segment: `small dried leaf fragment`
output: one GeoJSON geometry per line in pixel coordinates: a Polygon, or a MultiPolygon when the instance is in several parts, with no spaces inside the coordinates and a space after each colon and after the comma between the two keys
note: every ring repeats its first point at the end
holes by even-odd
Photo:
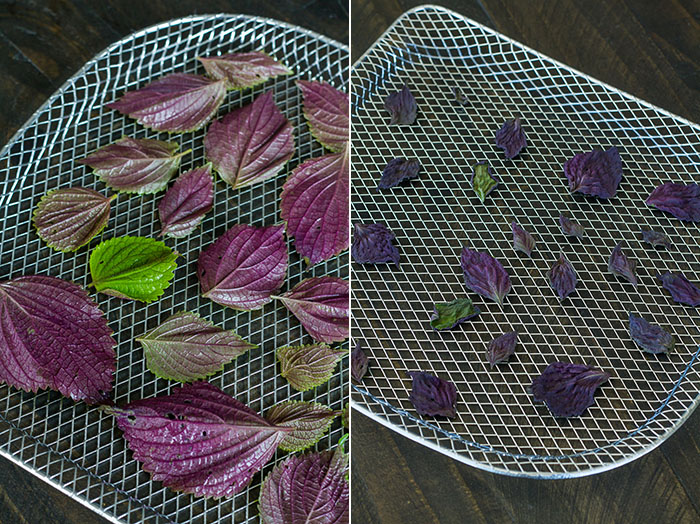
{"type": "Polygon", "coordinates": [[[575,271],[572,265],[562,254],[559,259],[548,272],[548,276],[551,286],[557,293],[560,299],[564,299],[574,291],[577,283],[577,279],[575,271]]]}
{"type": "Polygon", "coordinates": [[[635,260],[629,259],[622,251],[621,244],[617,244],[613,250],[609,259],[608,266],[608,270],[609,272],[626,280],[632,284],[637,289],[638,281],[635,273],[637,264],[635,260]]]}
{"type": "Polygon", "coordinates": [[[265,53],[259,51],[241,53],[225,54],[220,56],[204,57],[197,58],[203,65],[208,75],[215,80],[224,80],[226,85],[227,89],[243,89],[253,87],[279,75],[288,75],[293,74],[291,70],[265,53]]]}
{"type": "Polygon", "coordinates": [[[351,254],[354,261],[358,263],[363,263],[380,264],[392,262],[399,268],[400,253],[392,243],[396,236],[385,225],[380,223],[370,224],[355,223],[353,230],[353,241],[351,249],[351,254]]]}
{"type": "Polygon", "coordinates": [[[629,326],[631,338],[646,352],[654,354],[664,353],[673,349],[675,344],[674,337],[669,333],[659,326],[648,322],[643,318],[629,313],[629,326]]]}
{"type": "Polygon", "coordinates": [[[700,221],[700,185],[693,183],[685,184],[668,182],[656,187],[649,196],[645,202],[647,204],[669,213],[680,220],[696,222],[700,221]]]}
{"type": "Polygon", "coordinates": [[[560,226],[563,233],[567,236],[580,238],[584,238],[585,234],[585,231],[583,226],[573,221],[569,218],[564,215],[560,215],[559,220],[560,226]]]}
{"type": "Polygon", "coordinates": [[[461,257],[461,266],[463,270],[466,286],[473,291],[502,305],[505,297],[511,288],[511,284],[509,276],[500,262],[487,253],[478,252],[465,247],[462,252],[461,257]]]}
{"type": "Polygon", "coordinates": [[[303,93],[303,108],[304,114],[308,121],[312,135],[324,146],[334,152],[341,152],[349,140],[349,99],[347,94],[324,82],[314,82],[299,80],[297,83],[303,93]]]}
{"type": "Polygon", "coordinates": [[[672,244],[670,238],[666,235],[662,233],[656,232],[652,230],[641,230],[642,236],[643,241],[649,244],[654,247],[664,247],[667,249],[671,249],[672,244]]]}
{"type": "Polygon", "coordinates": [[[579,416],[594,403],[594,394],[597,388],[611,377],[609,373],[587,365],[559,362],[553,362],[547,366],[544,372],[533,380],[531,389],[535,402],[544,402],[555,417],[570,417],[579,416]]]}
{"type": "Polygon", "coordinates": [[[589,152],[576,154],[564,164],[564,172],[569,184],[570,192],[580,192],[586,195],[598,197],[602,199],[614,198],[622,176],[622,165],[618,149],[613,146],[606,151],[595,149],[589,152]]]}
{"type": "Polygon", "coordinates": [[[274,426],[291,428],[292,432],[286,433],[278,447],[284,451],[295,452],[301,451],[317,443],[326,432],[333,421],[340,413],[318,403],[298,401],[285,401],[275,405],[267,411],[265,418],[274,426]]]}
{"type": "Polygon", "coordinates": [[[412,387],[409,399],[416,409],[419,414],[423,416],[443,416],[451,418],[456,418],[456,412],[455,405],[457,392],[454,383],[440,378],[425,372],[410,372],[409,375],[412,379],[412,387]]]}
{"type": "Polygon", "coordinates": [[[669,291],[673,300],[679,303],[686,304],[695,307],[700,305],[700,289],[688,280],[684,275],[668,272],[658,276],[662,282],[663,287],[669,291]]]}
{"type": "Polygon", "coordinates": [[[523,252],[530,258],[535,245],[535,241],[532,235],[527,231],[515,222],[511,223],[513,238],[513,245],[515,250],[523,252]]]}
{"type": "Polygon", "coordinates": [[[385,101],[384,108],[390,113],[391,117],[390,125],[399,124],[413,124],[416,118],[417,112],[417,104],[413,95],[407,85],[404,85],[402,89],[389,95],[385,101]]]}
{"type": "Polygon", "coordinates": [[[348,351],[335,349],[323,343],[302,346],[288,346],[280,347],[277,351],[277,358],[280,364],[281,376],[287,379],[291,386],[298,391],[305,391],[325,383],[330,379],[337,364],[348,351]]]}
{"type": "Polygon", "coordinates": [[[384,168],[378,185],[378,189],[388,189],[398,185],[405,180],[410,180],[418,177],[421,166],[420,162],[416,159],[396,158],[390,161],[384,168]]]}
{"type": "Polygon", "coordinates": [[[161,235],[179,238],[189,235],[202,221],[204,217],[213,207],[214,187],[211,172],[211,163],[203,167],[194,169],[180,175],[170,189],[165,193],[158,206],[159,219],[162,225],[161,235]]]}
{"type": "Polygon", "coordinates": [[[448,303],[438,303],[434,304],[434,310],[429,323],[434,330],[439,331],[451,329],[464,322],[479,315],[481,311],[467,298],[462,299],[457,299],[448,303]]]}
{"type": "Polygon", "coordinates": [[[486,197],[498,186],[498,179],[493,175],[489,166],[484,162],[479,162],[474,166],[470,182],[475,192],[482,203],[484,202],[486,197]]]}
{"type": "Polygon", "coordinates": [[[487,351],[487,358],[491,367],[508,359],[514,352],[517,344],[518,332],[513,330],[512,332],[506,333],[492,340],[489,344],[487,351]]]}
{"type": "Polygon", "coordinates": [[[363,378],[367,371],[369,366],[369,359],[365,352],[362,349],[359,343],[357,343],[351,353],[351,376],[354,382],[361,383],[363,378]]]}
{"type": "Polygon", "coordinates": [[[507,120],[495,135],[495,141],[496,145],[504,150],[506,158],[511,159],[517,156],[527,144],[526,136],[521,124],[521,118],[514,118],[516,119],[507,120]]]}

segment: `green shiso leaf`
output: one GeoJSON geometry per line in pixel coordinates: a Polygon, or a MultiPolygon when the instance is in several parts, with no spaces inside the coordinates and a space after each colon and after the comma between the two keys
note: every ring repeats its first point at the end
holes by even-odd
{"type": "Polygon", "coordinates": [[[478,315],[481,311],[475,307],[470,299],[467,298],[463,299],[457,299],[448,303],[435,303],[434,310],[430,323],[433,329],[440,331],[450,329],[461,323],[478,315]]]}

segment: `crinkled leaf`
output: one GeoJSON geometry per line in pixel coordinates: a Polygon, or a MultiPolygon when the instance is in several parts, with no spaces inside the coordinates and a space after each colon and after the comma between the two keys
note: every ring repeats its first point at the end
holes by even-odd
{"type": "Polygon", "coordinates": [[[272,93],[268,92],[257,97],[254,102],[229,113],[220,120],[213,122],[208,129],[204,141],[206,155],[223,180],[235,189],[266,180],[277,175],[294,154],[294,143],[293,128],[275,104],[272,93]]]}
{"type": "Polygon", "coordinates": [[[487,359],[491,367],[508,359],[515,351],[517,343],[518,334],[517,330],[512,332],[506,333],[492,340],[489,344],[487,351],[487,359]]]}
{"type": "Polygon", "coordinates": [[[74,251],[86,244],[100,232],[106,225],[109,219],[110,209],[110,203],[116,196],[108,198],[93,190],[80,187],[60,189],[51,191],[41,198],[33,214],[33,220],[38,235],[50,247],[60,251],[74,251]]]}
{"type": "Polygon", "coordinates": [[[496,145],[504,150],[506,158],[511,159],[517,156],[527,144],[526,136],[521,124],[520,118],[516,118],[511,120],[506,121],[496,134],[495,139],[496,145]]]}
{"type": "Polygon", "coordinates": [[[110,239],[101,243],[92,251],[89,262],[92,279],[91,285],[99,292],[122,298],[150,302],[160,297],[169,285],[174,275],[178,255],[163,243],[149,238],[125,236],[110,239]]]}
{"type": "Polygon", "coordinates": [[[210,163],[203,167],[194,169],[180,175],[173,185],[166,193],[158,205],[159,217],[162,225],[161,234],[176,238],[187,236],[201,223],[205,214],[212,209],[214,190],[210,163]]]}
{"type": "Polygon", "coordinates": [[[288,264],[288,255],[283,226],[257,227],[246,225],[234,225],[200,254],[198,262],[198,274],[203,296],[225,306],[241,310],[259,309],[271,300],[271,294],[281,288],[286,276],[288,264]]]}
{"type": "Polygon", "coordinates": [[[688,280],[684,275],[667,272],[667,273],[658,276],[662,282],[664,288],[669,291],[674,301],[692,306],[694,307],[700,305],[700,289],[688,280]]]}
{"type": "Polygon", "coordinates": [[[659,326],[648,322],[643,318],[629,313],[629,326],[631,338],[646,352],[654,354],[663,353],[667,352],[673,349],[675,344],[674,337],[669,333],[659,326]]]}
{"type": "Polygon", "coordinates": [[[608,266],[608,270],[609,272],[626,280],[632,284],[636,288],[638,284],[637,277],[635,273],[637,264],[635,260],[629,259],[622,251],[621,244],[617,244],[613,250],[609,259],[608,266]]]}
{"type": "Polygon", "coordinates": [[[303,110],[312,134],[319,142],[332,151],[340,153],[349,139],[349,99],[347,94],[324,82],[314,82],[299,80],[297,83],[302,91],[303,97],[303,110]]]}
{"type": "Polygon", "coordinates": [[[564,166],[564,173],[568,180],[570,192],[580,192],[586,195],[607,199],[615,196],[618,187],[622,176],[622,165],[618,149],[613,146],[606,151],[595,149],[590,152],[577,154],[566,162],[564,166]]]}
{"type": "Polygon", "coordinates": [[[295,316],[310,335],[317,341],[329,343],[343,341],[349,336],[349,285],[347,281],[336,277],[325,276],[323,277],[312,277],[304,280],[282,295],[272,297],[280,300],[295,316]]]}
{"type": "Polygon", "coordinates": [[[455,403],[456,401],[456,388],[453,383],[442,379],[425,372],[410,372],[409,375],[412,379],[412,387],[409,399],[416,409],[419,414],[425,416],[444,416],[452,418],[456,417],[455,403]]]}
{"type": "Polygon", "coordinates": [[[353,381],[359,384],[362,380],[368,369],[369,365],[369,359],[368,357],[358,342],[353,349],[351,353],[351,377],[353,381]]]}
{"type": "Polygon", "coordinates": [[[498,186],[498,179],[493,175],[489,166],[484,162],[479,162],[474,166],[470,182],[475,192],[482,203],[484,202],[486,197],[498,186]]]}
{"type": "Polygon", "coordinates": [[[343,350],[337,350],[323,343],[309,345],[280,347],[277,351],[277,358],[280,363],[282,377],[286,378],[292,387],[299,391],[305,391],[325,383],[330,379],[337,364],[347,352],[343,350]]]}
{"type": "Polygon", "coordinates": [[[347,456],[339,450],[333,452],[322,452],[290,457],[275,467],[263,482],[260,493],[259,513],[263,524],[347,524],[350,520],[350,499],[347,473],[349,468],[347,456]]]}
{"type": "Polygon", "coordinates": [[[670,238],[666,235],[662,233],[657,232],[650,230],[641,230],[643,241],[655,247],[664,247],[667,249],[671,249],[672,244],[670,238]]]}
{"type": "Polygon", "coordinates": [[[317,443],[326,432],[339,413],[321,404],[317,403],[298,401],[286,401],[275,405],[266,412],[266,419],[272,424],[279,427],[292,428],[292,432],[286,434],[278,447],[285,451],[296,452],[301,451],[317,443]]]}
{"type": "Polygon", "coordinates": [[[396,236],[385,225],[380,223],[370,224],[355,223],[354,226],[351,253],[353,260],[358,263],[365,263],[380,264],[392,262],[399,268],[400,253],[392,243],[396,236]]]}
{"type": "Polygon", "coordinates": [[[288,237],[293,238],[296,251],[308,260],[312,265],[338,254],[349,247],[349,196],[350,178],[349,151],[347,147],[342,153],[330,154],[308,160],[296,168],[288,178],[283,187],[280,206],[282,219],[286,221],[288,237]]]}
{"type": "Polygon", "coordinates": [[[430,324],[433,329],[439,331],[451,329],[464,322],[479,315],[481,311],[467,298],[454,300],[448,303],[438,303],[434,304],[434,310],[431,319],[430,324]]]}
{"type": "Polygon", "coordinates": [[[560,215],[559,220],[560,226],[563,233],[567,236],[571,236],[581,238],[585,237],[585,231],[583,226],[573,221],[569,218],[563,215],[560,215]]]}
{"type": "Polygon", "coordinates": [[[594,393],[599,386],[610,378],[610,374],[601,370],[586,365],[561,362],[552,362],[542,374],[534,379],[531,386],[531,390],[535,401],[545,403],[555,417],[568,417],[579,416],[590,406],[594,403],[594,393]]]}
{"type": "Polygon", "coordinates": [[[460,89],[455,87],[452,91],[453,97],[454,102],[455,102],[461,106],[468,106],[469,102],[467,95],[460,89]]]}
{"type": "Polygon", "coordinates": [[[655,188],[646,200],[646,204],[653,206],[663,211],[670,213],[677,218],[684,221],[691,221],[696,222],[700,221],[700,185],[693,183],[686,184],[674,183],[669,182],[661,185],[655,188]]]}
{"type": "Polygon", "coordinates": [[[75,284],[54,277],[34,275],[21,277],[0,283],[0,380],[16,388],[34,392],[40,389],[49,388],[73,399],[96,403],[104,401],[112,388],[113,375],[116,368],[115,340],[102,312],[84,290],[75,284]]]}
{"type": "Polygon", "coordinates": [[[390,113],[391,117],[390,124],[413,124],[416,118],[417,112],[417,105],[414,97],[406,84],[402,89],[389,95],[385,101],[384,108],[390,113]]]}
{"type": "Polygon", "coordinates": [[[107,412],[114,415],[136,460],[140,461],[144,470],[152,475],[153,479],[174,490],[206,497],[230,496],[239,492],[249,484],[252,478],[272,457],[280,442],[292,429],[274,426],[245,405],[208,383],[197,382],[172,389],[171,394],[135,401],[121,408],[104,408],[107,412]]]}
{"type": "Polygon", "coordinates": [[[505,297],[511,288],[510,278],[500,262],[487,253],[478,252],[465,247],[462,252],[461,257],[461,266],[464,273],[465,282],[468,288],[477,293],[502,305],[505,297]]]}
{"type": "Polygon", "coordinates": [[[570,262],[562,254],[559,259],[548,272],[548,278],[551,286],[562,300],[573,292],[577,283],[577,277],[574,269],[570,262]]]}
{"type": "Polygon", "coordinates": [[[219,56],[203,57],[198,58],[203,65],[208,75],[216,80],[224,80],[228,89],[243,89],[253,87],[279,75],[289,75],[293,72],[282,64],[263,52],[255,51],[251,52],[227,54],[219,56]]]}
{"type": "Polygon", "coordinates": [[[418,177],[421,166],[420,162],[416,159],[394,158],[384,168],[378,185],[378,189],[388,189],[398,185],[405,180],[409,180],[418,177]]]}
{"type": "Polygon", "coordinates": [[[529,258],[535,246],[535,241],[532,235],[515,222],[511,223],[513,239],[514,250],[524,252],[529,258]]]}
{"type": "Polygon", "coordinates": [[[226,94],[226,83],[223,79],[215,81],[202,76],[175,72],[153,82],[138,90],[125,93],[118,101],[106,105],[136,120],[139,124],[158,131],[179,132],[195,131],[206,125],[214,115],[223,101],[226,94]]]}
{"type": "Polygon", "coordinates": [[[136,339],[144,348],[147,368],[158,377],[183,382],[188,382],[204,378],[221,370],[224,365],[256,346],[245,341],[232,330],[225,330],[202,318],[197,313],[181,312],[171,316],[157,327],[136,339]]]}

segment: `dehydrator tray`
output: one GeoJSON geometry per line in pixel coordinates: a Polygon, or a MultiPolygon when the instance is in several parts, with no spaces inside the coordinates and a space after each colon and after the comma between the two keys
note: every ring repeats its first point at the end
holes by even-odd
{"type": "Polygon", "coordinates": [[[352,407],[407,437],[480,469],[511,475],[544,478],[576,477],[614,468],[649,452],[670,436],[696,409],[700,387],[697,360],[700,342],[698,310],[673,302],[655,275],[668,271],[700,275],[699,226],[679,221],[644,204],[645,197],[661,182],[696,182],[700,165],[700,127],[589,77],[449,10],[425,5],[403,14],[352,67],[353,185],[351,198],[353,223],[383,222],[396,234],[401,266],[352,264],[353,344],[359,343],[371,359],[369,371],[360,385],[353,385],[352,407]],[[533,378],[555,359],[593,365],[613,375],[597,392],[595,403],[580,418],[556,419],[527,392],[533,378]],[[623,178],[616,197],[607,202],[569,194],[562,166],[573,154],[617,145],[623,162],[623,178]],[[503,263],[514,285],[502,308],[470,292],[464,285],[459,256],[464,245],[490,254],[503,263]],[[409,401],[411,382],[407,372],[423,370],[454,382],[458,391],[456,419],[420,417],[409,401]],[[674,352],[659,356],[643,353],[629,337],[628,318],[630,311],[669,329],[677,339],[674,352]],[[451,331],[435,332],[428,326],[433,304],[467,296],[473,298],[482,315],[451,331]],[[386,96],[407,83],[417,100],[419,116],[413,125],[391,126],[383,106],[386,96]],[[529,145],[514,161],[507,160],[492,139],[505,120],[518,116],[523,118],[529,145]],[[375,189],[383,167],[394,157],[418,158],[423,168],[418,178],[384,192],[375,189]],[[572,262],[579,279],[575,293],[561,303],[548,284],[547,272],[562,252],[572,262]],[[484,353],[490,340],[512,329],[519,332],[519,344],[510,362],[490,369],[484,353]],[[611,250],[621,241],[625,254],[638,261],[639,289],[606,272],[611,250]],[[473,164],[486,160],[502,182],[482,205],[468,183],[473,164]],[[533,233],[537,243],[531,260],[512,249],[511,220],[533,233]],[[640,228],[666,233],[674,241],[672,250],[657,250],[641,242],[640,228]],[[586,227],[585,240],[564,238],[557,220],[563,212],[586,227]],[[455,101],[455,89],[468,100],[465,106],[455,101]]]}

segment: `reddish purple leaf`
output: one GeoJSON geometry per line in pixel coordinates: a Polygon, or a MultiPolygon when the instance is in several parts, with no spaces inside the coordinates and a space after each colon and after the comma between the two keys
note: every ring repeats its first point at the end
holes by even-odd
{"type": "Polygon", "coordinates": [[[180,175],[173,185],[165,194],[158,206],[159,217],[162,225],[161,234],[176,238],[187,236],[201,223],[205,214],[212,209],[213,203],[214,188],[211,173],[211,163],[203,167],[194,169],[180,175]]]}
{"type": "Polygon", "coordinates": [[[574,269],[570,262],[562,254],[559,259],[548,272],[548,276],[551,286],[562,300],[573,292],[577,283],[577,277],[574,269]]]}
{"type": "Polygon", "coordinates": [[[496,145],[504,150],[506,158],[511,159],[517,156],[527,144],[525,133],[522,129],[520,118],[510,120],[506,121],[496,134],[495,139],[496,145]]]}
{"type": "Polygon", "coordinates": [[[622,251],[621,244],[617,244],[613,250],[609,259],[608,266],[608,271],[615,275],[623,278],[632,284],[636,288],[638,284],[637,277],[635,273],[637,264],[635,260],[629,259],[622,251]]]}
{"type": "Polygon", "coordinates": [[[380,264],[392,262],[398,267],[400,258],[398,250],[392,243],[395,236],[385,225],[380,223],[372,224],[365,224],[355,223],[354,228],[353,241],[351,251],[353,260],[358,263],[364,263],[380,264]]]}
{"type": "Polygon", "coordinates": [[[659,326],[648,322],[644,318],[636,316],[630,313],[629,316],[629,326],[631,338],[646,352],[654,354],[664,353],[673,349],[675,344],[674,337],[659,326]]]}
{"type": "Polygon", "coordinates": [[[657,232],[650,230],[641,230],[643,240],[647,243],[654,247],[664,247],[667,249],[671,249],[672,245],[670,238],[666,235],[662,233],[657,232]]]}
{"type": "Polygon", "coordinates": [[[425,372],[410,372],[409,375],[412,379],[412,387],[409,399],[416,409],[419,414],[425,416],[444,416],[452,418],[456,417],[455,405],[457,392],[454,383],[442,379],[425,372]]]}
{"type": "Polygon", "coordinates": [[[688,280],[684,275],[667,272],[667,273],[658,276],[662,282],[664,288],[668,290],[674,301],[695,307],[700,305],[700,289],[688,280]]]}
{"type": "Polygon", "coordinates": [[[378,185],[378,189],[388,189],[398,185],[405,180],[410,180],[418,177],[421,166],[420,162],[416,159],[394,158],[384,168],[378,185]]]}
{"type": "Polygon", "coordinates": [[[566,162],[564,166],[564,173],[568,180],[570,192],[580,192],[586,195],[607,199],[615,196],[618,187],[622,176],[622,165],[619,153],[616,147],[611,147],[607,151],[603,151],[595,149],[590,152],[577,154],[566,162]]]}
{"type": "Polygon", "coordinates": [[[573,221],[569,218],[563,215],[560,215],[559,220],[560,226],[563,233],[567,236],[571,236],[579,238],[584,238],[584,234],[585,230],[581,225],[573,221]]]}
{"type": "Polygon", "coordinates": [[[555,417],[567,417],[580,416],[594,401],[594,394],[596,389],[610,378],[610,374],[601,370],[586,365],[561,362],[552,362],[542,374],[534,379],[531,386],[531,390],[536,402],[545,402],[547,406],[555,417]]]}
{"type": "Polygon", "coordinates": [[[263,52],[255,51],[251,52],[227,54],[219,56],[197,58],[203,65],[208,75],[216,80],[225,80],[227,89],[243,89],[253,87],[279,75],[290,75],[292,71],[263,52]]]}
{"type": "Polygon", "coordinates": [[[312,135],[323,145],[334,152],[340,152],[349,140],[349,100],[347,94],[324,82],[312,82],[300,80],[297,83],[303,94],[303,106],[304,114],[308,121],[312,135]]]}
{"type": "Polygon", "coordinates": [[[518,335],[517,330],[512,332],[506,333],[492,340],[489,344],[487,351],[487,358],[491,367],[508,359],[515,351],[518,335]]]}
{"type": "Polygon", "coordinates": [[[465,282],[468,288],[477,293],[502,305],[505,297],[511,288],[510,278],[500,262],[488,254],[475,251],[465,247],[462,252],[461,257],[461,264],[464,274],[465,282]]]}
{"type": "Polygon", "coordinates": [[[688,184],[672,183],[665,183],[655,188],[646,200],[646,204],[653,206],[660,210],[668,212],[680,220],[697,222],[700,221],[700,185],[693,183],[688,184]]]}
{"type": "Polygon", "coordinates": [[[531,234],[516,223],[516,222],[512,222],[511,225],[513,237],[514,250],[524,252],[529,258],[535,246],[535,241],[531,234]]]}
{"type": "Polygon", "coordinates": [[[391,117],[390,124],[413,124],[416,118],[417,112],[417,105],[414,97],[407,85],[404,85],[401,91],[395,92],[389,95],[385,101],[384,108],[390,113],[391,117]]]}
{"type": "Polygon", "coordinates": [[[359,384],[362,380],[368,369],[369,365],[369,358],[363,350],[358,341],[351,353],[351,377],[353,381],[359,384]]]}
{"type": "Polygon", "coordinates": [[[243,310],[259,309],[265,304],[271,301],[271,295],[283,285],[287,271],[288,261],[287,247],[284,238],[284,229],[282,225],[259,228],[247,225],[236,225],[227,231],[200,254],[198,264],[198,274],[203,296],[225,306],[243,310]]]}

